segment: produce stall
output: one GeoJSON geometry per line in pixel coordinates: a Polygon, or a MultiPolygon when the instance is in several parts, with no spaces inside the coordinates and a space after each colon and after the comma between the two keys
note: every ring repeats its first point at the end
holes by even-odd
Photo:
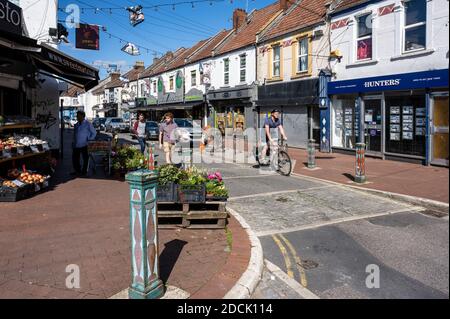
{"type": "Polygon", "coordinates": [[[50,164],[51,160],[50,148],[47,142],[39,138],[39,128],[35,128],[32,121],[26,118],[22,118],[19,120],[6,119],[0,116],[0,201],[17,201],[31,196],[48,188],[50,176],[51,168],[50,164]]]}

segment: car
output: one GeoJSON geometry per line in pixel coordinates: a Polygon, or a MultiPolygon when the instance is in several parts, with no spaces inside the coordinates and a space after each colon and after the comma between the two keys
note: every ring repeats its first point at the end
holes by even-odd
{"type": "Polygon", "coordinates": [[[103,118],[95,118],[92,123],[95,129],[100,132],[105,130],[105,123],[107,119],[108,118],[101,117],[103,118]]]}
{"type": "Polygon", "coordinates": [[[146,132],[146,137],[148,140],[157,139],[159,138],[159,126],[157,122],[155,121],[147,121],[145,130],[146,132]]]}
{"type": "Polygon", "coordinates": [[[201,138],[201,128],[197,127],[196,123],[191,120],[192,119],[182,118],[174,118],[174,122],[178,125],[179,130],[178,130],[180,138],[183,135],[187,136],[188,134],[191,141],[196,140],[201,138]],[[194,126],[195,128],[195,135],[194,132],[194,126]],[[183,132],[186,132],[186,134],[183,134],[183,132]]]}
{"type": "Polygon", "coordinates": [[[105,131],[108,132],[112,133],[125,132],[129,132],[129,127],[125,121],[121,118],[108,118],[105,123],[105,131]]]}

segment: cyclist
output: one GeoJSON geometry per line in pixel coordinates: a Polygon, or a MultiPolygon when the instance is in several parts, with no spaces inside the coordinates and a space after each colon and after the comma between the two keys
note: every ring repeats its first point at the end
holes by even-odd
{"type": "MultiPolygon", "coordinates": [[[[267,164],[266,156],[268,148],[272,145],[272,146],[276,146],[278,143],[279,132],[284,140],[288,140],[284,130],[282,121],[280,117],[281,110],[276,109],[272,110],[270,117],[265,118],[264,128],[265,132],[266,142],[262,150],[261,156],[262,162],[267,164]]],[[[272,147],[271,155],[275,154],[276,150],[276,147],[272,147]]]]}

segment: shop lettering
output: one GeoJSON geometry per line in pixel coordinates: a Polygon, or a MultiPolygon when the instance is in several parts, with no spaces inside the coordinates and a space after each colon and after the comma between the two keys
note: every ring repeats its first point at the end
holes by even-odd
{"type": "Polygon", "coordinates": [[[376,87],[391,86],[395,86],[400,85],[400,79],[391,79],[393,80],[388,80],[372,81],[366,82],[364,83],[364,87],[376,87]]]}
{"type": "Polygon", "coordinates": [[[21,16],[20,7],[15,7],[19,9],[17,9],[10,7],[11,4],[7,1],[6,0],[6,4],[2,2],[0,2],[0,19],[6,20],[7,22],[12,24],[16,26],[21,26],[21,16]]]}

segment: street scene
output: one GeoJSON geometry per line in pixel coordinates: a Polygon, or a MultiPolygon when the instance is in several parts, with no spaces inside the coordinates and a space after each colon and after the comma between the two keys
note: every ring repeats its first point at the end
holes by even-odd
{"type": "Polygon", "coordinates": [[[304,299],[449,299],[449,203],[448,0],[240,0],[146,1],[0,0],[0,299],[109,299],[113,300],[142,299],[179,300],[170,313],[219,317],[220,308],[208,308],[206,300],[224,300],[226,307],[220,315],[245,314],[277,315],[276,301],[288,299],[301,306],[304,299]]]}

